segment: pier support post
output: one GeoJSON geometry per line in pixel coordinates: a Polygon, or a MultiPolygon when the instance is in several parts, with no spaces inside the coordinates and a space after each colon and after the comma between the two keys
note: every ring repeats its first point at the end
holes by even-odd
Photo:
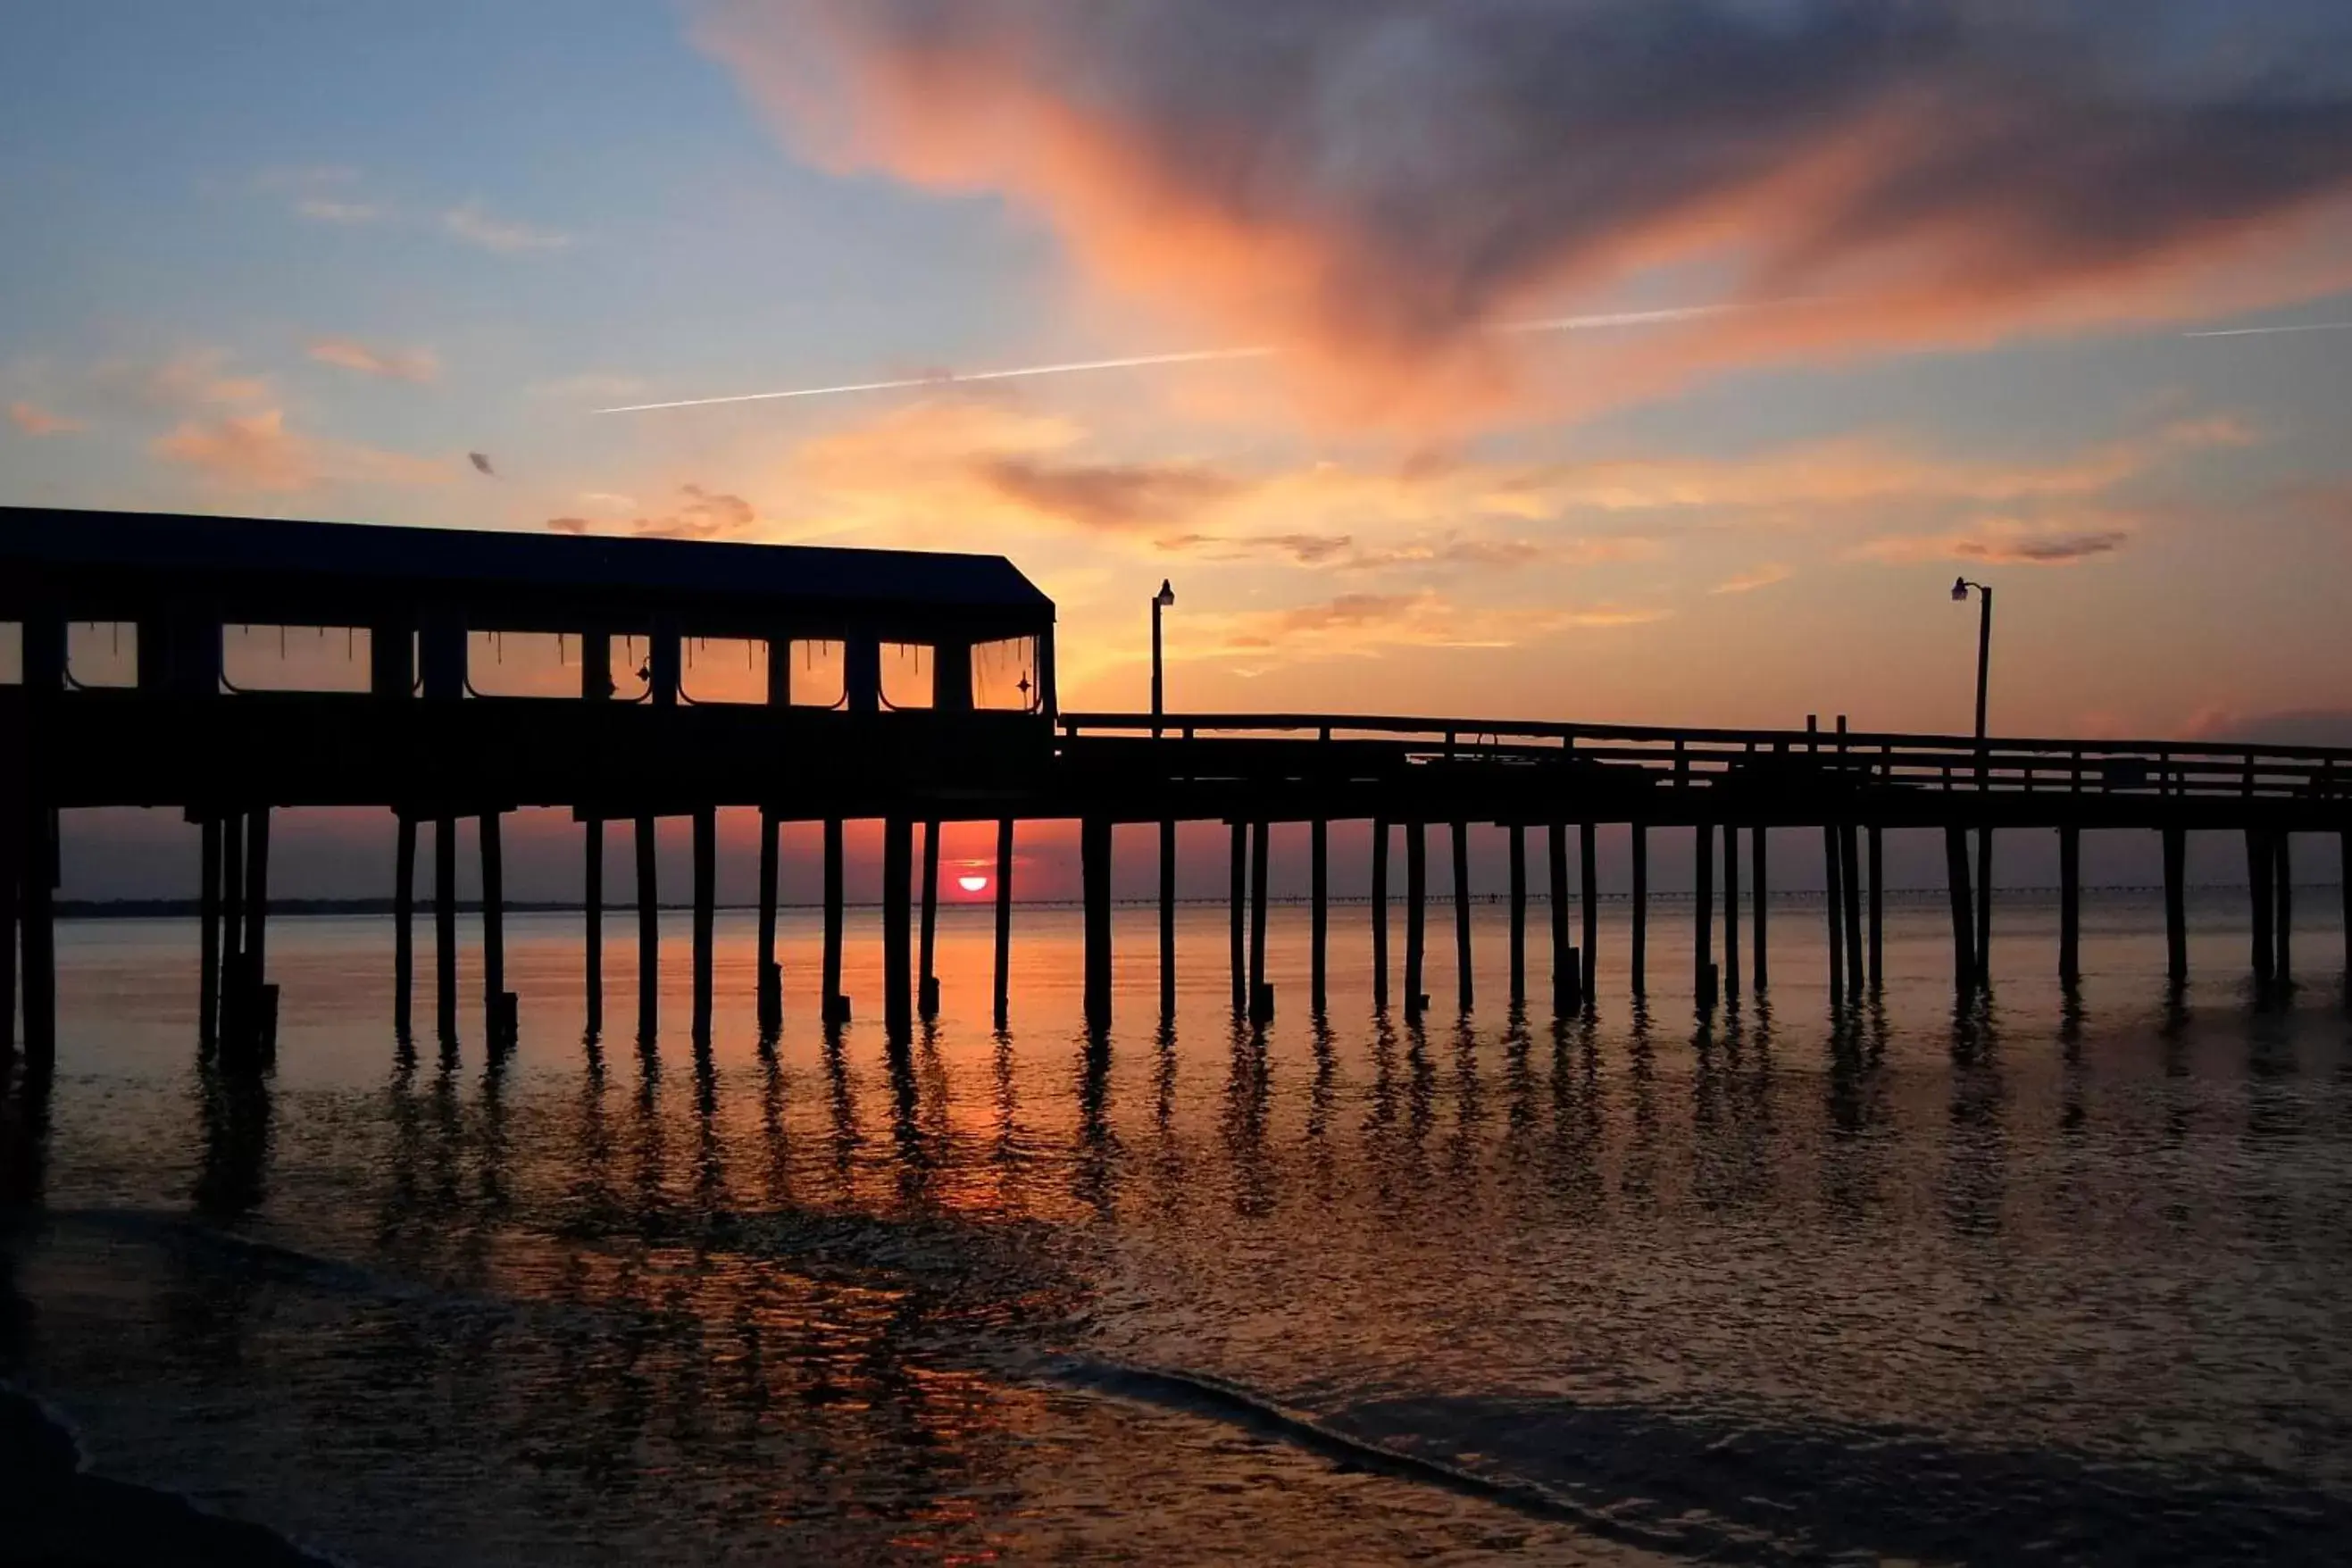
{"type": "MultiPolygon", "coordinates": [[[[396,1037],[404,1042],[412,1034],[414,964],[414,908],[416,844],[416,820],[407,811],[396,811],[394,902],[394,1019],[396,1037]]],[[[211,877],[216,877],[218,852],[217,825],[208,825],[207,853],[215,865],[211,877]]],[[[213,901],[213,919],[217,920],[217,888],[208,893],[213,901]]],[[[215,951],[217,946],[217,933],[209,933],[215,951]]]]}
{"type": "Polygon", "coordinates": [[[1551,952],[1552,1007],[1554,1018],[1568,1018],[1581,1004],[1581,981],[1577,952],[1570,939],[1567,847],[1568,824],[1554,821],[1548,828],[1547,864],[1551,952]]]}
{"type": "Polygon", "coordinates": [[[1273,1019],[1274,997],[1266,977],[1270,824],[1262,819],[1253,824],[1251,880],[1251,936],[1249,996],[1249,1020],[1261,1026],[1273,1019]]]}
{"type": "Polygon", "coordinates": [[[1632,871],[1632,926],[1630,942],[1631,984],[1635,999],[1646,998],[1646,927],[1648,882],[1647,826],[1637,822],[1631,826],[1632,871]]]}
{"type": "Polygon", "coordinates": [[[757,1026],[761,1035],[773,1036],[782,1026],[782,973],[777,959],[777,947],[781,824],[773,808],[762,806],[760,816],[760,833],[756,992],[757,1026]]]}
{"type": "Polygon", "coordinates": [[[603,974],[603,934],[604,854],[604,826],[601,819],[592,816],[583,817],[583,918],[585,1032],[592,1039],[602,1033],[603,974]]]}
{"type": "Polygon", "coordinates": [[[1108,818],[1090,817],[1084,820],[1080,833],[1084,904],[1084,960],[1085,1020],[1089,1030],[1106,1031],[1111,1024],[1112,956],[1111,889],[1112,830],[1108,818]]]}
{"type": "Polygon", "coordinates": [[[895,816],[886,819],[884,833],[882,903],[886,1037],[893,1045],[906,1043],[912,1036],[910,897],[913,869],[911,818],[895,816]]]}
{"type": "Polygon", "coordinates": [[[1873,993],[1883,991],[1885,980],[1885,921],[1883,828],[1874,824],[1867,829],[1868,916],[1868,984],[1873,993]]]}
{"type": "Polygon", "coordinates": [[[2061,894],[2059,948],[2059,976],[2063,985],[2073,986],[2080,982],[2080,828],[2070,824],[2058,829],[2061,894]]]}
{"type": "Polygon", "coordinates": [[[2273,875],[2274,853],[2264,832],[2250,827],[2244,833],[2247,857],[2252,912],[2252,963],[2256,986],[2267,989],[2274,979],[2273,875]]]}
{"type": "Polygon", "coordinates": [[[1735,999],[1741,990],[1739,831],[1736,824],[1724,824],[1722,858],[1724,950],[1722,970],[1723,990],[1727,999],[1735,999]]]}
{"type": "Polygon", "coordinates": [[[240,1000],[240,1011],[247,1038],[241,1043],[248,1049],[266,1052],[275,1046],[275,994],[266,984],[267,923],[271,808],[265,805],[252,810],[247,837],[246,921],[241,979],[245,994],[240,1000]]]}
{"type": "Polygon", "coordinates": [[[1012,910],[1012,880],[1015,826],[1013,818],[1005,817],[997,822],[994,889],[995,910],[992,996],[992,1016],[995,1028],[1001,1032],[1009,1026],[1009,963],[1012,910]]]}
{"type": "MultiPolygon", "coordinates": [[[[220,822],[208,815],[200,826],[200,958],[199,1048],[210,1052],[217,1044],[221,943],[220,887],[222,844],[220,822]]],[[[5,951],[0,951],[0,963],[8,969],[9,994],[0,1010],[0,1036],[13,1045],[15,938],[14,920],[16,891],[16,836],[12,826],[0,829],[0,899],[5,905],[5,951]]],[[[407,1034],[406,975],[408,956],[406,926],[403,921],[395,928],[395,1028],[400,1035],[407,1034]]],[[[404,846],[413,867],[413,827],[404,816],[404,846]]],[[[395,896],[396,921],[405,900],[395,896]]]]}
{"type": "Polygon", "coordinates": [[[1598,873],[1596,825],[1589,820],[1579,824],[1580,906],[1582,942],[1579,954],[1580,1005],[1589,1009],[1594,1005],[1597,976],[1598,873]]]}
{"type": "Polygon", "coordinates": [[[1245,906],[1248,846],[1246,824],[1237,817],[1230,823],[1229,939],[1233,1012],[1237,1018],[1246,1017],[1250,1005],[1248,987],[1245,929],[1245,906]]]}
{"type": "Polygon", "coordinates": [[[850,1022],[850,1004],[841,992],[844,930],[844,826],[841,817],[828,816],[823,823],[823,928],[821,970],[821,1022],[829,1029],[850,1022]]]}
{"type": "MultiPolygon", "coordinates": [[[[218,1002],[217,1034],[222,1042],[232,1042],[236,1028],[237,975],[241,963],[244,926],[245,821],[243,812],[232,811],[223,819],[221,871],[219,968],[216,990],[218,1002]]],[[[33,869],[28,866],[26,880],[29,903],[33,869]]],[[[37,837],[30,844],[37,851],[37,837]]]]}
{"type": "Polygon", "coordinates": [[[638,925],[637,995],[639,1042],[649,1047],[656,1039],[658,1028],[659,968],[658,887],[656,819],[641,814],[635,821],[635,886],[638,925]]]}
{"type": "Polygon", "coordinates": [[[1527,902],[1527,884],[1525,860],[1525,830],[1523,826],[1515,822],[1507,827],[1509,867],[1508,889],[1510,936],[1509,942],[1509,1003],[1512,1007],[1523,1007],[1526,1000],[1526,974],[1525,953],[1527,902]]]}
{"type": "Polygon", "coordinates": [[[2275,848],[2274,895],[2274,925],[2275,954],[2273,977],[2281,987],[2293,984],[2292,946],[2294,903],[2294,889],[2291,855],[2291,832],[2283,829],[2271,836],[2275,848]]]}
{"type": "MultiPolygon", "coordinates": [[[[1390,1004],[1387,908],[1391,826],[1384,818],[1373,820],[1370,847],[1370,921],[1373,1001],[1376,1013],[1385,1013],[1390,1004]]],[[[2347,844],[2352,846],[2352,832],[2347,832],[2347,844]]]]}
{"type": "Polygon", "coordinates": [[[1976,885],[1974,889],[1976,927],[1974,954],[1978,968],[1978,984],[1989,988],[1990,984],[1990,945],[1992,931],[1993,876],[1993,829],[1988,825],[1979,829],[1976,885]]]}
{"type": "Polygon", "coordinates": [[[1858,826],[1850,820],[1840,826],[1840,859],[1843,875],[1843,924],[1846,944],[1847,972],[1853,983],[1853,993],[1857,998],[1863,993],[1865,973],[1864,944],[1862,870],[1858,826]]]}
{"type": "MultiPolygon", "coordinates": [[[[26,858],[22,847],[25,816],[5,774],[0,774],[0,1069],[14,1056],[17,1043],[16,1018],[19,907],[21,884],[26,858]]],[[[213,955],[207,954],[203,990],[209,992],[214,983],[213,955]]],[[[211,1026],[208,1012],[199,1025],[204,1045],[211,1046],[211,1026]]],[[[217,839],[209,837],[206,845],[216,866],[217,839]]],[[[216,942],[216,925],[208,923],[205,934],[216,942]]]]}
{"type": "Polygon", "coordinates": [[[1475,990],[1469,876],[1465,823],[1458,819],[1450,825],[1457,970],[1458,1009],[1465,1015],[1474,1009],[1475,990]]]}
{"type": "Polygon", "coordinates": [[[56,814],[36,801],[29,810],[17,813],[17,896],[16,909],[20,963],[16,977],[24,1016],[23,1037],[27,1064],[45,1068],[54,1061],[56,1040],[56,977],[54,935],[54,894],[58,879],[58,850],[56,814]]]}
{"type": "Polygon", "coordinates": [[[1769,987],[1769,829],[1760,823],[1752,831],[1751,849],[1752,871],[1751,904],[1753,985],[1759,994],[1769,987]]]}
{"type": "MultiPolygon", "coordinates": [[[[2185,899],[2185,829],[2168,826],[2161,830],[2162,855],[2164,869],[2168,976],[2174,984],[2184,984],[2188,976],[2188,954],[2185,899]]],[[[2347,943],[2352,945],[2352,932],[2347,933],[2347,943]]],[[[2352,846],[2352,836],[2347,836],[2347,846],[2352,846]]],[[[2352,858],[2352,847],[2347,847],[2347,858],[2352,858]]],[[[2347,890],[2347,899],[2352,900],[2352,890],[2347,890]]]]}
{"type": "Polygon", "coordinates": [[[1327,1008],[1328,877],[1328,821],[1318,816],[1310,823],[1310,967],[1309,1003],[1311,1014],[1319,1017],[1327,1008]]]}
{"type": "Polygon", "coordinates": [[[1824,862],[1824,896],[1830,992],[1832,1005],[1841,1005],[1846,993],[1845,944],[1843,924],[1845,905],[1844,882],[1846,868],[1843,864],[1842,841],[1836,824],[1824,824],[1822,830],[1824,862]]]}
{"type": "Polygon", "coordinates": [[[1713,825],[1703,822],[1694,825],[1694,863],[1695,1004],[1702,1010],[1713,1009],[1719,998],[1721,973],[1715,952],[1716,882],[1715,832],[1713,825]]]}
{"type": "Polygon", "coordinates": [[[435,849],[436,1032],[445,1050],[454,1050],[457,1042],[456,817],[446,814],[435,819],[435,849]]]}
{"type": "Polygon", "coordinates": [[[716,810],[712,805],[698,805],[692,816],[693,908],[692,921],[692,1003],[691,1038],[696,1045],[706,1045],[710,1041],[713,1013],[713,965],[715,937],[716,810]]]}
{"type": "Polygon", "coordinates": [[[940,823],[934,818],[926,822],[921,891],[917,1000],[919,1016],[927,1023],[936,1019],[940,1011],[940,984],[936,968],[940,823]]]}
{"type": "Polygon", "coordinates": [[[495,809],[483,811],[479,819],[478,849],[480,865],[485,1002],[485,1033],[491,1048],[513,1045],[513,1023],[507,1012],[509,997],[504,980],[503,903],[503,870],[501,814],[495,809]]]}
{"type": "Polygon", "coordinates": [[[1426,823],[1413,822],[1406,825],[1407,913],[1405,966],[1405,1010],[1408,1020],[1419,1019],[1427,1003],[1423,987],[1425,934],[1426,863],[1426,823]]]}
{"type": "Polygon", "coordinates": [[[2341,899],[2344,954],[2344,972],[2347,992],[2352,992],[2352,829],[2339,830],[2340,895],[2341,899]]]}
{"type": "Polygon", "coordinates": [[[1966,828],[1956,825],[1945,827],[1948,888],[1949,891],[1954,950],[1954,973],[1956,990],[1965,995],[1981,984],[1981,974],[1974,949],[1975,924],[1972,916],[1966,828]]]}
{"type": "MultiPolygon", "coordinates": [[[[1158,927],[1160,1011],[1162,1020],[1173,1017],[1176,1003],[1176,823],[1164,817],[1158,825],[1159,870],[1158,897],[1158,927]]],[[[1003,881],[1001,867],[999,886],[1001,891],[1003,881]]]]}

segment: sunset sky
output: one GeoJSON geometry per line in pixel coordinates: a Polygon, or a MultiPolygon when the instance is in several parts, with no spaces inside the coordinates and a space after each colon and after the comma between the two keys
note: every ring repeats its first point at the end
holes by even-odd
{"type": "Polygon", "coordinates": [[[1862,727],[1966,727],[1975,617],[1946,596],[1956,571],[1999,585],[1993,723],[2008,731],[2352,736],[2352,622],[2342,613],[2352,501],[2352,9],[2335,0],[1983,1],[1340,0],[876,0],[218,5],[84,0],[10,7],[0,79],[0,501],[452,524],[1003,552],[1058,601],[1066,705],[1140,704],[1150,591],[1172,579],[1171,703],[1764,724],[1845,711],[1862,727]],[[602,407],[1118,358],[1264,347],[1253,356],[619,415],[602,407]],[[1529,323],[1663,310],[1664,319],[1549,331],[1529,323]]]}

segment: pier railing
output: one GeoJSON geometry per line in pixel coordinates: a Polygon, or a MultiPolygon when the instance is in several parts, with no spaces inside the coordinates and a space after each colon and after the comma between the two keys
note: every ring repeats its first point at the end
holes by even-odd
{"type": "Polygon", "coordinates": [[[1312,765],[1317,747],[1380,752],[1408,764],[1586,765],[1640,772],[1655,784],[1700,789],[1767,778],[1837,776],[1852,785],[1943,791],[2304,801],[2352,798],[2352,749],[2249,745],[2212,742],[2049,739],[1825,730],[1746,730],[1364,715],[1081,712],[1062,714],[1058,724],[1066,742],[1151,739],[1169,748],[1170,769],[1195,777],[1213,773],[1219,747],[1243,756],[1234,742],[1286,742],[1299,749],[1250,747],[1254,765],[1312,765]]]}

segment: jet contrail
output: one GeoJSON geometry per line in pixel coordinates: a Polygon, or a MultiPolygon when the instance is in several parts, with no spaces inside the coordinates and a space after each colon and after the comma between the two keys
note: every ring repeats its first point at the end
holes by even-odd
{"type": "MultiPolygon", "coordinates": [[[[800,399],[1101,371],[1269,358],[1286,352],[1274,344],[1140,355],[1000,369],[965,374],[952,373],[814,387],[675,400],[600,408],[596,414],[621,414],[787,399],[800,399]]],[[[1486,330],[1504,335],[1572,331],[1664,323],[1765,307],[1723,304],[1618,312],[1496,323],[1486,330]]]]}
{"type": "Polygon", "coordinates": [[[2199,339],[2352,330],[2352,321],[2330,321],[2190,331],[2182,334],[2184,338],[2199,339]]]}

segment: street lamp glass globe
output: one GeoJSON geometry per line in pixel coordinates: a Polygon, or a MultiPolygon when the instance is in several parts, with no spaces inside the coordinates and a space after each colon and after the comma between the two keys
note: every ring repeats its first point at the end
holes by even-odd
{"type": "Polygon", "coordinates": [[[1954,602],[1965,602],[1968,596],[1968,585],[1965,578],[1957,578],[1950,593],[1954,602]]]}
{"type": "Polygon", "coordinates": [[[1160,590],[1154,598],[1154,603],[1163,607],[1172,606],[1176,600],[1170,582],[1164,579],[1160,590]]]}

